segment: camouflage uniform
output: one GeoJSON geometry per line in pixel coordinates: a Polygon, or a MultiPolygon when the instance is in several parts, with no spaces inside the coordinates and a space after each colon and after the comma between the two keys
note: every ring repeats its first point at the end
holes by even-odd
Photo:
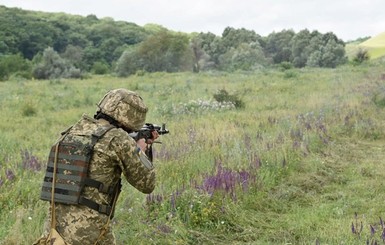
{"type": "MultiPolygon", "coordinates": [[[[120,128],[111,128],[95,145],[89,168],[89,178],[99,181],[106,185],[114,186],[120,179],[122,173],[130,184],[143,193],[151,193],[155,185],[155,173],[153,167],[143,164],[140,159],[136,142],[129,136],[127,132],[120,128]]],[[[98,238],[109,217],[106,215],[82,205],[71,205],[55,203],[56,219],[56,229],[64,239],[67,244],[78,245],[94,244],[98,238]]],[[[76,135],[89,134],[99,127],[109,125],[109,122],[103,119],[96,120],[85,115],[83,115],[80,121],[75,124],[70,130],[67,136],[76,135]]],[[[108,195],[100,192],[96,188],[90,187],[84,187],[83,196],[96,202],[102,204],[107,204],[111,201],[108,195]]],[[[110,225],[97,244],[115,244],[115,239],[110,225]]],[[[49,226],[50,220],[48,222],[46,234],[49,232],[49,226]]],[[[43,244],[44,239],[35,244],[43,244]]],[[[139,121],[137,125],[143,124],[139,121]]]]}

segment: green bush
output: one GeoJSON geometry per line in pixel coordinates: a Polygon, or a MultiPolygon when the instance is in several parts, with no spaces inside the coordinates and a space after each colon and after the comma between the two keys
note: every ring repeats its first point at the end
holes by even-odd
{"type": "Polygon", "coordinates": [[[92,67],[92,71],[94,74],[98,74],[101,75],[109,73],[109,68],[108,64],[101,62],[98,61],[94,63],[92,67]]]}
{"type": "Polygon", "coordinates": [[[18,55],[10,55],[0,56],[0,81],[4,81],[9,79],[11,76],[22,77],[28,79],[32,78],[31,77],[31,73],[32,67],[30,62],[22,57],[20,54],[16,54],[18,55]]]}
{"type": "Polygon", "coordinates": [[[367,49],[359,48],[355,55],[353,59],[353,62],[356,64],[360,64],[364,62],[369,60],[370,58],[369,53],[367,49]]]}
{"type": "Polygon", "coordinates": [[[293,64],[291,62],[283,61],[285,62],[281,62],[279,65],[280,70],[284,70],[282,71],[288,70],[293,68],[293,64]]]}
{"type": "Polygon", "coordinates": [[[66,78],[81,78],[81,71],[73,66],[66,60],[60,57],[60,55],[52,48],[47,48],[44,52],[41,62],[35,65],[33,72],[34,77],[38,79],[45,79],[66,78]]]}
{"type": "Polygon", "coordinates": [[[221,103],[226,102],[231,102],[237,108],[244,108],[245,106],[244,102],[240,99],[239,100],[238,95],[234,94],[230,94],[224,89],[220,89],[213,95],[215,100],[221,103]]]}

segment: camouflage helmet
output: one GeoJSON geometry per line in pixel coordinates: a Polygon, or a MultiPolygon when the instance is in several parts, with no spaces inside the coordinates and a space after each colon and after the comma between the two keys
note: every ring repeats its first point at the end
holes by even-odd
{"type": "Polygon", "coordinates": [[[98,104],[99,111],[111,117],[121,124],[125,127],[135,131],[141,129],[145,122],[146,114],[148,110],[141,97],[136,93],[132,91],[125,89],[122,88],[109,91],[101,100],[98,104]]]}

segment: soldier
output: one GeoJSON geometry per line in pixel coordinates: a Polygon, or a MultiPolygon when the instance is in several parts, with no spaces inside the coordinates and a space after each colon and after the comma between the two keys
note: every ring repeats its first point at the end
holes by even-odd
{"type": "Polygon", "coordinates": [[[98,104],[98,110],[93,118],[85,115],[75,124],[63,133],[61,137],[51,150],[44,179],[41,195],[41,199],[51,201],[50,216],[45,235],[33,244],[70,244],[74,245],[99,244],[115,244],[115,239],[111,229],[110,220],[113,216],[115,206],[121,187],[120,181],[122,173],[130,184],[143,193],[151,193],[155,185],[155,174],[153,165],[145,155],[147,144],[151,144],[159,136],[157,131],[153,131],[152,140],[139,139],[137,142],[127,134],[139,130],[144,125],[147,111],[148,110],[141,97],[134,92],[124,89],[116,89],[108,92],[98,104]]]}

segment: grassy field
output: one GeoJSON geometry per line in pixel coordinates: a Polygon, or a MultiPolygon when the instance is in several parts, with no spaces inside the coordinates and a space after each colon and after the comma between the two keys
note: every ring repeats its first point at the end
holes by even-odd
{"type": "Polygon", "coordinates": [[[161,137],[162,144],[155,145],[155,164],[157,171],[157,187],[151,195],[140,194],[125,181],[113,223],[118,244],[367,244],[382,243],[385,213],[385,150],[385,95],[384,64],[367,64],[363,66],[346,66],[335,69],[267,70],[251,73],[181,73],[175,74],[159,73],[121,78],[96,76],[86,80],[25,81],[14,80],[0,83],[0,198],[0,244],[30,244],[40,236],[49,204],[38,199],[48,151],[61,131],[77,121],[83,113],[93,115],[98,101],[109,89],[122,87],[138,91],[150,108],[147,121],[158,124],[167,123],[170,134],[161,137]],[[219,90],[226,91],[243,102],[244,108],[236,108],[217,102],[214,98],[219,90]]]}

